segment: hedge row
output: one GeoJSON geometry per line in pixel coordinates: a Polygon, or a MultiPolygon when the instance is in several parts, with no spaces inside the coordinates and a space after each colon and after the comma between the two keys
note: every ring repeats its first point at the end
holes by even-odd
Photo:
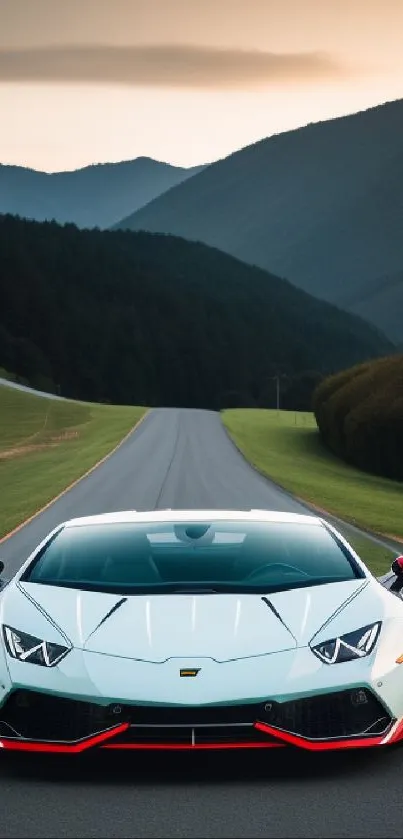
{"type": "Polygon", "coordinates": [[[339,456],[362,469],[394,479],[403,480],[403,353],[358,365],[327,378],[316,388],[313,399],[313,409],[322,438],[328,447],[339,456]]]}

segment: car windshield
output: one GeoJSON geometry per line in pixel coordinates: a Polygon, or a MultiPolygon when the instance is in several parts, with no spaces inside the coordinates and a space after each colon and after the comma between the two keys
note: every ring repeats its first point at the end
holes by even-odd
{"type": "Polygon", "coordinates": [[[250,592],[269,592],[355,579],[365,575],[347,549],[320,523],[278,523],[279,522],[211,521],[202,522],[108,523],[65,526],[41,551],[24,573],[22,579],[29,582],[87,590],[128,594],[250,592]]]}

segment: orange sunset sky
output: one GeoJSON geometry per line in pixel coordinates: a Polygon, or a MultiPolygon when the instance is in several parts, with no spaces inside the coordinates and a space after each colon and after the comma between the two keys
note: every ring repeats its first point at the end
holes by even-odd
{"type": "Polygon", "coordinates": [[[143,155],[185,166],[212,161],[260,138],[311,122],[361,110],[385,101],[403,97],[403,0],[0,0],[0,162],[17,164],[47,171],[76,168],[89,163],[130,159],[143,155]]]}

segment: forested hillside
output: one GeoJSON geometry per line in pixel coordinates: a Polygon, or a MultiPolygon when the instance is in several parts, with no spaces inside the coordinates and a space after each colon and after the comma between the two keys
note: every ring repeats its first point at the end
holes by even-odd
{"type": "Polygon", "coordinates": [[[9,216],[0,216],[0,366],[39,387],[53,389],[65,396],[94,401],[109,400],[118,403],[211,407],[259,403],[277,371],[286,370],[289,376],[310,371],[324,375],[366,359],[393,352],[390,342],[365,322],[294,288],[291,284],[207,246],[167,236],[126,232],[79,231],[74,225],[30,222],[9,216]]]}

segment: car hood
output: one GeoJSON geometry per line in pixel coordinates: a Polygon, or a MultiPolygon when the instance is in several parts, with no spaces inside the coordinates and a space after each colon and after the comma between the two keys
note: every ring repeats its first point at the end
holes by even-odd
{"type": "Polygon", "coordinates": [[[370,582],[362,579],[277,593],[265,596],[250,594],[120,596],[26,583],[13,587],[3,607],[3,620],[32,634],[43,632],[43,620],[47,618],[63,632],[74,646],[90,651],[140,660],[160,662],[172,657],[201,656],[221,661],[273,653],[305,646],[332,616],[340,613],[370,582]],[[37,624],[32,618],[37,610],[37,624]]]}

